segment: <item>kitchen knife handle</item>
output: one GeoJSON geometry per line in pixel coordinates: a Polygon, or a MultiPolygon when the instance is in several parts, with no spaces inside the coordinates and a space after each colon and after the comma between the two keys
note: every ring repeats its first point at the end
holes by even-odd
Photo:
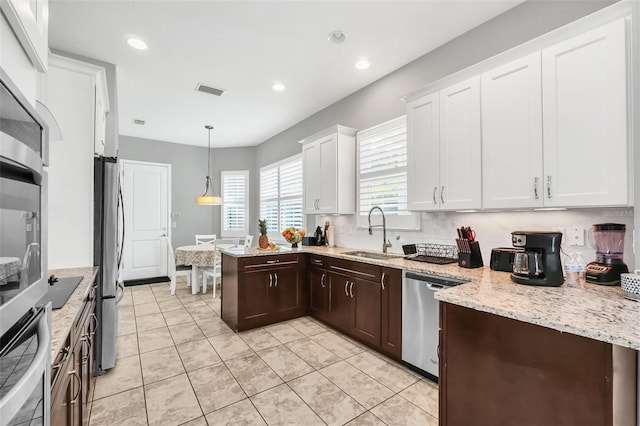
{"type": "Polygon", "coordinates": [[[445,204],[444,194],[445,190],[445,186],[443,186],[442,185],[440,195],[442,205],[443,204],[445,204]]]}
{"type": "Polygon", "coordinates": [[[437,204],[437,202],[436,195],[438,187],[436,186],[435,185],[433,192],[433,203],[436,204],[437,204]]]}
{"type": "Polygon", "coordinates": [[[550,200],[551,196],[552,198],[551,193],[551,175],[548,175],[547,178],[547,196],[550,200]]]}
{"type": "Polygon", "coordinates": [[[534,196],[536,200],[539,199],[538,189],[538,185],[539,179],[538,177],[534,177],[534,196]]]}

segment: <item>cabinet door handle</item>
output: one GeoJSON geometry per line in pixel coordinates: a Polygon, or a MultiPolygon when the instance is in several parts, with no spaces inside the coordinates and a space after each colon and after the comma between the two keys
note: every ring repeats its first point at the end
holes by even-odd
{"type": "Polygon", "coordinates": [[[278,285],[278,277],[277,273],[274,273],[275,281],[274,286],[277,287],[278,285]]]}
{"type": "Polygon", "coordinates": [[[348,288],[349,281],[346,281],[345,284],[345,288],[344,286],[345,292],[345,296],[347,297],[349,296],[347,286],[348,288]]]}
{"type": "Polygon", "coordinates": [[[441,203],[444,204],[445,204],[444,194],[445,190],[445,186],[442,186],[441,189],[440,195],[441,203]]]}
{"type": "Polygon", "coordinates": [[[76,403],[81,391],[81,381],[79,376],[78,375],[76,370],[73,370],[68,373],[70,375],[78,381],[78,386],[76,395],[71,399],[73,400],[69,403],[71,404],[75,404],[76,403]]]}
{"type": "Polygon", "coordinates": [[[437,204],[436,194],[437,192],[438,187],[436,186],[435,185],[433,192],[433,203],[436,204],[437,204]]]}
{"type": "Polygon", "coordinates": [[[266,263],[268,264],[272,264],[277,263],[280,261],[276,259],[277,260],[267,260],[266,263]]]}
{"type": "Polygon", "coordinates": [[[355,297],[353,295],[353,287],[354,283],[352,282],[351,281],[349,289],[350,296],[351,298],[355,297]]]}
{"type": "Polygon", "coordinates": [[[325,288],[325,284],[324,283],[326,275],[326,274],[323,273],[321,277],[321,287],[324,288],[325,288]]]}
{"type": "Polygon", "coordinates": [[[91,336],[95,335],[95,331],[97,329],[97,317],[95,313],[91,313],[90,318],[94,321],[93,323],[93,327],[90,328],[93,330],[95,330],[91,332],[90,333],[89,335],[91,336]]]}
{"type": "Polygon", "coordinates": [[[322,261],[319,259],[312,259],[312,263],[320,265],[322,265],[322,261]]]}
{"type": "Polygon", "coordinates": [[[381,281],[382,290],[385,290],[385,286],[384,282],[386,274],[386,273],[383,272],[382,274],[381,281]]]}
{"type": "Polygon", "coordinates": [[[272,283],[273,279],[272,274],[269,274],[269,287],[272,287],[272,283]]]}
{"type": "Polygon", "coordinates": [[[534,196],[536,200],[539,199],[538,189],[538,185],[539,179],[538,177],[534,177],[534,196]]]}
{"type": "Polygon", "coordinates": [[[551,175],[548,175],[547,178],[547,196],[550,200],[551,196],[552,198],[551,193],[551,175]]]}

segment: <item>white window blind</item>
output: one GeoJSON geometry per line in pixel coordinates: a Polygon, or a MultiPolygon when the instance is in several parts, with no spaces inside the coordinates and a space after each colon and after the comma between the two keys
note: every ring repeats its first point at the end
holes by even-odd
{"type": "Polygon", "coordinates": [[[419,214],[407,211],[407,159],[406,116],[398,118],[357,133],[358,160],[358,226],[368,226],[367,216],[372,206],[380,206],[385,213],[388,229],[419,229],[419,214]]]}
{"type": "Polygon", "coordinates": [[[302,159],[300,154],[271,165],[261,168],[260,175],[260,219],[266,218],[268,230],[271,239],[280,238],[280,232],[285,228],[292,226],[302,228],[304,224],[303,206],[302,159]]]}
{"type": "Polygon", "coordinates": [[[248,234],[249,206],[249,171],[221,171],[222,191],[222,200],[223,198],[221,221],[221,237],[243,237],[248,234]]]}

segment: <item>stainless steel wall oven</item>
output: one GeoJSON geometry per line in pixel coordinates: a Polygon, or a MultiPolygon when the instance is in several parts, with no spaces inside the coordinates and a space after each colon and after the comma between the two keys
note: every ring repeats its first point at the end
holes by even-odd
{"type": "Polygon", "coordinates": [[[38,307],[40,299],[48,292],[46,250],[47,243],[46,220],[47,198],[47,176],[44,166],[48,150],[48,128],[33,106],[26,99],[0,68],[0,409],[3,425],[48,424],[50,407],[50,324],[51,320],[50,305],[38,307]]]}

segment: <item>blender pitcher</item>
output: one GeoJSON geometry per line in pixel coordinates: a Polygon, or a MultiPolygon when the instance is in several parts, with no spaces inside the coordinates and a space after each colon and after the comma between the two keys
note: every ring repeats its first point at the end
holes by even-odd
{"type": "Polygon", "coordinates": [[[590,231],[590,235],[596,252],[596,260],[587,264],[586,275],[586,281],[597,284],[604,285],[620,285],[621,274],[628,272],[628,266],[623,262],[624,242],[624,238],[626,225],[613,223],[606,223],[602,224],[594,224],[590,231]]]}

